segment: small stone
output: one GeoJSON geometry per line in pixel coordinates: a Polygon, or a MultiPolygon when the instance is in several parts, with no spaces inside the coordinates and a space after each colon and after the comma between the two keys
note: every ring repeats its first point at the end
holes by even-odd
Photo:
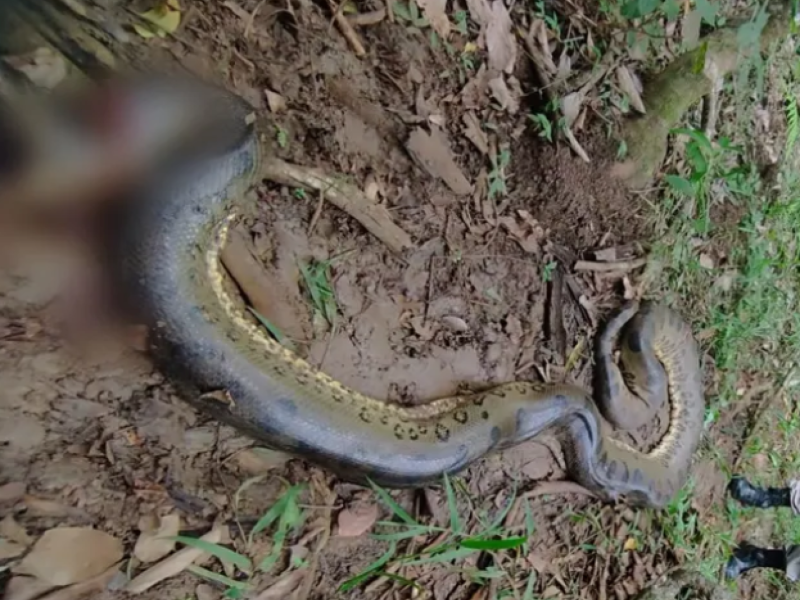
{"type": "Polygon", "coordinates": [[[457,332],[467,332],[469,329],[469,327],[465,320],[457,316],[453,315],[447,315],[442,318],[442,323],[451,330],[457,332]]]}

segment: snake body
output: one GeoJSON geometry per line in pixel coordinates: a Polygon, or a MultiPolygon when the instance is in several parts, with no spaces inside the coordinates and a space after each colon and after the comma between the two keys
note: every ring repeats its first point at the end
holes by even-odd
{"type": "Polygon", "coordinates": [[[225,273],[219,257],[232,222],[248,203],[246,192],[257,177],[261,148],[255,126],[247,121],[251,108],[238,98],[213,87],[213,122],[225,140],[165,169],[141,190],[141,197],[126,225],[123,272],[128,289],[150,328],[150,353],[159,368],[173,383],[186,400],[204,412],[274,448],[313,462],[352,482],[365,483],[367,478],[384,487],[417,487],[439,480],[444,473],[453,474],[488,454],[522,442],[553,428],[560,434],[570,477],[605,500],[626,499],[634,505],[659,507],[665,505],[683,484],[702,431],[704,400],[698,349],[689,326],[673,311],[661,305],[630,303],[608,322],[596,348],[596,404],[591,393],[574,385],[513,382],[478,393],[435,400],[425,405],[407,408],[375,400],[340,384],[273,340],[226,292],[225,273]],[[612,438],[610,424],[625,427],[640,425],[668,400],[671,406],[668,431],[655,448],[644,454],[612,438]],[[614,342],[621,338],[622,370],[613,361],[614,342]]]}

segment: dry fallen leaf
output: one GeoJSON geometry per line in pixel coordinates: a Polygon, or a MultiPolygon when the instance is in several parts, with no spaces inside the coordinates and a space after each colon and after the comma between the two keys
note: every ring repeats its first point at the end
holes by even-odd
{"type": "Polygon", "coordinates": [[[180,528],[180,517],[176,514],[170,514],[161,518],[154,528],[143,528],[135,545],[133,553],[136,558],[145,564],[159,560],[173,551],[175,547],[175,541],[168,538],[178,535],[180,528]]]}
{"type": "Polygon", "coordinates": [[[33,543],[33,539],[28,534],[24,527],[22,527],[9,513],[0,523],[0,536],[7,539],[23,545],[27,547],[33,543]]]}
{"type": "MultiPolygon", "coordinates": [[[[127,592],[133,594],[142,593],[161,582],[180,573],[195,562],[200,562],[211,555],[196,547],[186,547],[167,557],[133,578],[123,589],[127,592]]],[[[226,528],[220,524],[216,524],[211,530],[199,539],[214,544],[220,543],[226,528]]]]}
{"type": "Polygon", "coordinates": [[[338,516],[338,535],[342,537],[357,537],[367,532],[372,526],[378,518],[379,510],[377,504],[368,504],[364,505],[358,505],[342,510],[338,516]]]}
{"type": "Polygon", "coordinates": [[[459,195],[465,195],[471,193],[472,187],[461,170],[456,163],[445,134],[436,130],[432,130],[430,135],[421,128],[417,128],[409,135],[406,146],[411,155],[432,175],[442,179],[452,191],[459,195]]]}
{"type": "Polygon", "coordinates": [[[67,76],[67,64],[62,55],[57,53],[52,48],[42,47],[29,53],[5,58],[8,64],[25,75],[35,85],[48,89],[54,89],[67,76]]]}
{"type": "Polygon", "coordinates": [[[621,89],[629,99],[632,107],[637,111],[643,114],[646,112],[638,87],[635,81],[634,76],[626,66],[619,66],[617,69],[617,78],[621,89]]]}
{"type": "Polygon", "coordinates": [[[492,10],[488,0],[466,0],[466,2],[470,15],[474,21],[483,27],[488,25],[490,23],[492,16],[492,10]]]}
{"type": "Polygon", "coordinates": [[[20,556],[26,550],[25,546],[16,542],[0,538],[0,561],[6,560],[20,556]]]}
{"type": "Polygon", "coordinates": [[[446,8],[447,0],[416,0],[417,5],[421,8],[433,28],[445,41],[449,35],[451,25],[446,12],[446,8]]]}
{"type": "Polygon", "coordinates": [[[443,324],[451,330],[457,332],[465,332],[469,330],[469,326],[463,318],[453,315],[445,315],[441,320],[443,324]]]}
{"type": "Polygon", "coordinates": [[[488,55],[488,63],[490,68],[499,71],[509,73],[513,71],[516,60],[517,48],[516,40],[513,30],[513,23],[503,0],[495,0],[491,7],[491,18],[486,30],[486,43],[488,55]]]}
{"type": "Polygon", "coordinates": [[[266,473],[271,470],[283,466],[287,461],[291,459],[291,455],[265,448],[258,447],[254,447],[243,450],[235,455],[235,460],[239,468],[244,472],[251,475],[260,475],[266,473]]]}
{"type": "Polygon", "coordinates": [[[479,151],[485,155],[489,153],[488,137],[481,127],[480,122],[476,114],[472,111],[468,111],[462,116],[466,128],[464,132],[465,137],[473,143],[479,151]]]}
{"type": "Polygon", "coordinates": [[[1,486],[0,487],[0,504],[9,504],[16,503],[24,497],[26,492],[26,484],[23,482],[10,482],[1,486]]]}
{"type": "Polygon", "coordinates": [[[566,95],[561,100],[561,109],[566,121],[566,126],[571,127],[579,115],[585,99],[585,94],[581,91],[577,91],[566,95]]]}
{"type": "Polygon", "coordinates": [[[106,533],[92,528],[70,527],[60,527],[46,531],[20,563],[18,572],[32,575],[50,584],[63,586],[88,580],[99,575],[121,559],[123,555],[123,549],[121,541],[106,533]]]}
{"type": "Polygon", "coordinates": [[[266,88],[264,92],[267,102],[269,108],[272,113],[279,113],[285,111],[287,107],[286,99],[281,95],[266,88]]]}
{"type": "Polygon", "coordinates": [[[498,222],[504,227],[520,246],[523,250],[532,254],[537,255],[541,255],[541,247],[540,243],[543,238],[544,233],[540,226],[535,227],[532,232],[524,225],[520,225],[514,217],[509,216],[505,216],[498,219],[498,222]]]}
{"type": "Polygon", "coordinates": [[[496,100],[502,109],[513,115],[517,113],[519,109],[519,101],[509,89],[504,78],[501,76],[489,80],[489,87],[495,100],[496,100]]]}
{"type": "Polygon", "coordinates": [[[256,596],[253,600],[282,600],[286,598],[290,598],[292,593],[302,581],[307,571],[306,569],[300,569],[285,574],[279,578],[276,582],[256,596]]]}
{"type": "Polygon", "coordinates": [[[10,580],[6,586],[4,591],[3,600],[32,600],[43,597],[43,595],[55,587],[34,577],[21,576],[15,575],[10,580]]]}
{"type": "Polygon", "coordinates": [[[700,266],[706,269],[714,269],[714,262],[713,258],[709,255],[705,253],[700,253],[699,258],[699,262],[700,266]]]}
{"type": "Polygon", "coordinates": [[[638,549],[638,544],[635,538],[629,536],[625,541],[623,547],[624,551],[632,551],[638,549]]]}

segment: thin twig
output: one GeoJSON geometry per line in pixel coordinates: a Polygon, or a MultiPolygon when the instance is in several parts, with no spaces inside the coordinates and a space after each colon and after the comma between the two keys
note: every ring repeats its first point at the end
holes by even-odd
{"type": "Polygon", "coordinates": [[[259,175],[279,184],[313,190],[323,193],[326,199],[361,223],[367,230],[387,245],[392,252],[399,254],[414,247],[409,234],[395,224],[386,208],[372,201],[357,187],[329,176],[317,169],[290,164],[272,155],[262,159],[259,175]]]}
{"type": "Polygon", "coordinates": [[[342,13],[339,6],[332,0],[328,0],[329,6],[334,16],[334,18],[342,34],[348,42],[356,55],[356,56],[361,57],[365,56],[366,52],[362,43],[358,35],[346,17],[342,13]]]}
{"type": "Polygon", "coordinates": [[[319,199],[316,207],[308,227],[307,234],[309,236],[311,236],[323,210],[325,195],[321,190],[319,193],[319,199]]]}
{"type": "Polygon", "coordinates": [[[352,26],[369,26],[378,24],[387,19],[387,10],[383,8],[374,11],[347,16],[346,18],[352,26]]]}
{"type": "Polygon", "coordinates": [[[573,267],[574,271],[591,271],[595,272],[630,271],[644,266],[648,263],[646,257],[632,260],[608,262],[587,261],[583,260],[576,261],[573,267]]]}

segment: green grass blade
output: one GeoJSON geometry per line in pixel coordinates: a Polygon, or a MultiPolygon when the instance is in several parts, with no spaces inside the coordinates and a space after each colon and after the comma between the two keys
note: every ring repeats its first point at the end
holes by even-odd
{"type": "Polygon", "coordinates": [[[464,548],[478,550],[501,550],[517,548],[526,542],[527,537],[510,537],[510,538],[491,540],[476,538],[463,539],[459,544],[464,548]]]}
{"type": "Polygon", "coordinates": [[[451,528],[453,533],[457,534],[461,533],[462,527],[457,504],[456,495],[446,472],[444,475],[444,485],[446,492],[448,507],[449,511],[451,528]]]}
{"type": "Polygon", "coordinates": [[[288,511],[292,514],[292,511],[297,510],[296,498],[304,488],[305,484],[297,484],[289,488],[267,512],[258,521],[254,526],[249,535],[249,541],[251,544],[254,535],[264,530],[288,511]]]}
{"type": "Polygon", "coordinates": [[[284,511],[286,506],[288,503],[288,498],[284,495],[260,518],[254,526],[249,535],[249,540],[251,543],[254,535],[268,528],[271,524],[277,520],[284,511]]]}
{"type": "Polygon", "coordinates": [[[199,549],[220,559],[233,564],[240,568],[244,572],[249,573],[253,570],[251,562],[247,557],[225,547],[202,539],[178,535],[170,538],[174,541],[199,549]]]}
{"type": "Polygon", "coordinates": [[[250,587],[247,582],[237,581],[226,576],[197,565],[192,564],[186,569],[190,572],[202,578],[219,583],[229,588],[240,590],[245,590],[250,587]]]}
{"type": "Polygon", "coordinates": [[[526,533],[526,537],[529,539],[528,545],[528,549],[530,549],[530,543],[532,539],[535,532],[536,528],[535,522],[530,504],[527,498],[523,498],[524,517],[526,533]]]}
{"type": "Polygon", "coordinates": [[[513,481],[513,487],[508,501],[492,523],[489,529],[493,531],[500,527],[513,506],[516,499],[518,488],[518,484],[516,478],[513,481]]]}
{"type": "Polygon", "coordinates": [[[522,600],[534,600],[534,586],[537,580],[536,573],[535,571],[531,571],[531,572],[522,597],[522,600]]]}
{"type": "Polygon", "coordinates": [[[339,592],[345,592],[353,589],[370,578],[379,574],[379,570],[393,558],[396,553],[397,547],[396,543],[392,542],[389,548],[384,554],[371,564],[361,573],[343,582],[338,589],[339,592]]]}
{"type": "Polygon", "coordinates": [[[386,491],[369,479],[369,482],[373,490],[383,503],[387,505],[393,513],[406,523],[420,527],[424,527],[410,516],[386,491]]]}
{"type": "Polygon", "coordinates": [[[450,562],[454,560],[460,560],[478,551],[478,550],[470,548],[460,547],[461,548],[456,548],[434,555],[428,556],[424,556],[418,559],[411,560],[403,563],[405,566],[420,565],[425,564],[450,562]]]}
{"type": "Polygon", "coordinates": [[[431,533],[431,531],[426,527],[423,526],[419,527],[413,527],[403,531],[392,533],[380,534],[382,533],[371,534],[372,539],[387,541],[397,541],[411,538],[431,533]]]}

